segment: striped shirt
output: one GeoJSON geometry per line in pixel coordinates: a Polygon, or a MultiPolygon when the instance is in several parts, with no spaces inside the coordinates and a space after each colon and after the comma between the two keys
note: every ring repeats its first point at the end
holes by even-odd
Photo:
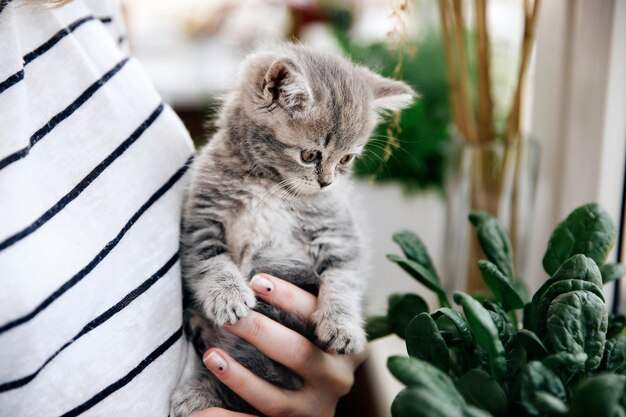
{"type": "Polygon", "coordinates": [[[55,9],[30,0],[0,1],[0,416],[168,416],[170,394],[195,359],[182,333],[182,295],[178,250],[179,222],[187,170],[194,148],[181,122],[154,90],[139,64],[123,51],[124,37],[116,2],[99,0],[75,0],[55,9]]]}

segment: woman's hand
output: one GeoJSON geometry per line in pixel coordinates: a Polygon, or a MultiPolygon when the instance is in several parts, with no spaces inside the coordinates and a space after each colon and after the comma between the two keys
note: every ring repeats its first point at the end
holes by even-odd
{"type": "MultiPolygon", "coordinates": [[[[221,349],[214,348],[206,352],[203,359],[204,363],[221,381],[252,406],[269,417],[297,416],[302,417],[332,417],[339,399],[350,391],[354,381],[354,371],[365,358],[366,354],[344,355],[326,353],[300,334],[289,329],[259,313],[253,311],[234,325],[225,328],[257,347],[266,356],[288,367],[304,379],[304,385],[301,390],[293,391],[282,389],[260,378],[234,360],[221,349]]],[[[294,285],[272,276],[264,274],[251,280],[250,285],[259,298],[284,310],[301,316],[309,320],[317,307],[317,298],[294,285]]],[[[193,414],[192,417],[252,417],[248,414],[237,413],[217,408],[211,408],[193,414]]]]}

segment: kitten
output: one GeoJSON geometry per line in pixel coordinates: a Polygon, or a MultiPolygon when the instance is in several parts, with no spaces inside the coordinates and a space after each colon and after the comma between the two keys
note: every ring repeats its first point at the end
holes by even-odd
{"type": "MultiPolygon", "coordinates": [[[[403,108],[411,103],[415,94],[406,84],[379,76],[338,56],[299,45],[288,44],[250,55],[244,62],[237,87],[225,102],[218,121],[218,131],[194,162],[189,195],[183,210],[181,253],[183,278],[194,304],[188,312],[188,326],[199,354],[212,347],[220,347],[257,375],[283,388],[298,389],[303,385],[299,376],[260,353],[257,349],[220,327],[227,322],[233,324],[254,309],[306,336],[330,352],[351,353],[363,350],[367,341],[362,327],[361,304],[364,288],[362,240],[353,216],[353,195],[347,178],[352,161],[362,152],[382,110],[403,108]],[[319,306],[311,324],[256,299],[247,282],[258,272],[265,272],[289,281],[318,295],[319,306]]],[[[203,368],[198,377],[181,384],[172,396],[172,410],[175,417],[186,416],[200,409],[216,406],[242,412],[257,412],[203,368]]]]}

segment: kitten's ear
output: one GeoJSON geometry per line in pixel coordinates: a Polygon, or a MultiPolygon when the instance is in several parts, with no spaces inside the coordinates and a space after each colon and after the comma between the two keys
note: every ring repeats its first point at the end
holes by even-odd
{"type": "Polygon", "coordinates": [[[303,74],[294,62],[287,58],[279,58],[272,62],[264,76],[263,89],[263,95],[268,104],[277,100],[281,106],[295,115],[303,115],[309,110],[313,102],[313,95],[309,86],[303,74]]]}
{"type": "Polygon", "coordinates": [[[399,110],[407,107],[413,103],[414,99],[420,97],[413,89],[403,82],[386,78],[374,73],[370,73],[370,83],[373,93],[374,98],[373,103],[375,109],[379,111],[382,110],[399,110]]]}

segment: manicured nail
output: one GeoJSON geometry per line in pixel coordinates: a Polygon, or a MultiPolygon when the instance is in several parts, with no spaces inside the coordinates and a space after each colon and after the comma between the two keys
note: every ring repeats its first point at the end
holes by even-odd
{"type": "Polygon", "coordinates": [[[228,370],[228,364],[224,358],[216,352],[214,351],[202,359],[207,368],[208,368],[214,372],[222,373],[228,370]]]}
{"type": "Polygon", "coordinates": [[[250,284],[253,290],[257,293],[262,295],[271,293],[274,289],[274,286],[272,282],[260,275],[256,275],[251,279],[250,284]]]}

